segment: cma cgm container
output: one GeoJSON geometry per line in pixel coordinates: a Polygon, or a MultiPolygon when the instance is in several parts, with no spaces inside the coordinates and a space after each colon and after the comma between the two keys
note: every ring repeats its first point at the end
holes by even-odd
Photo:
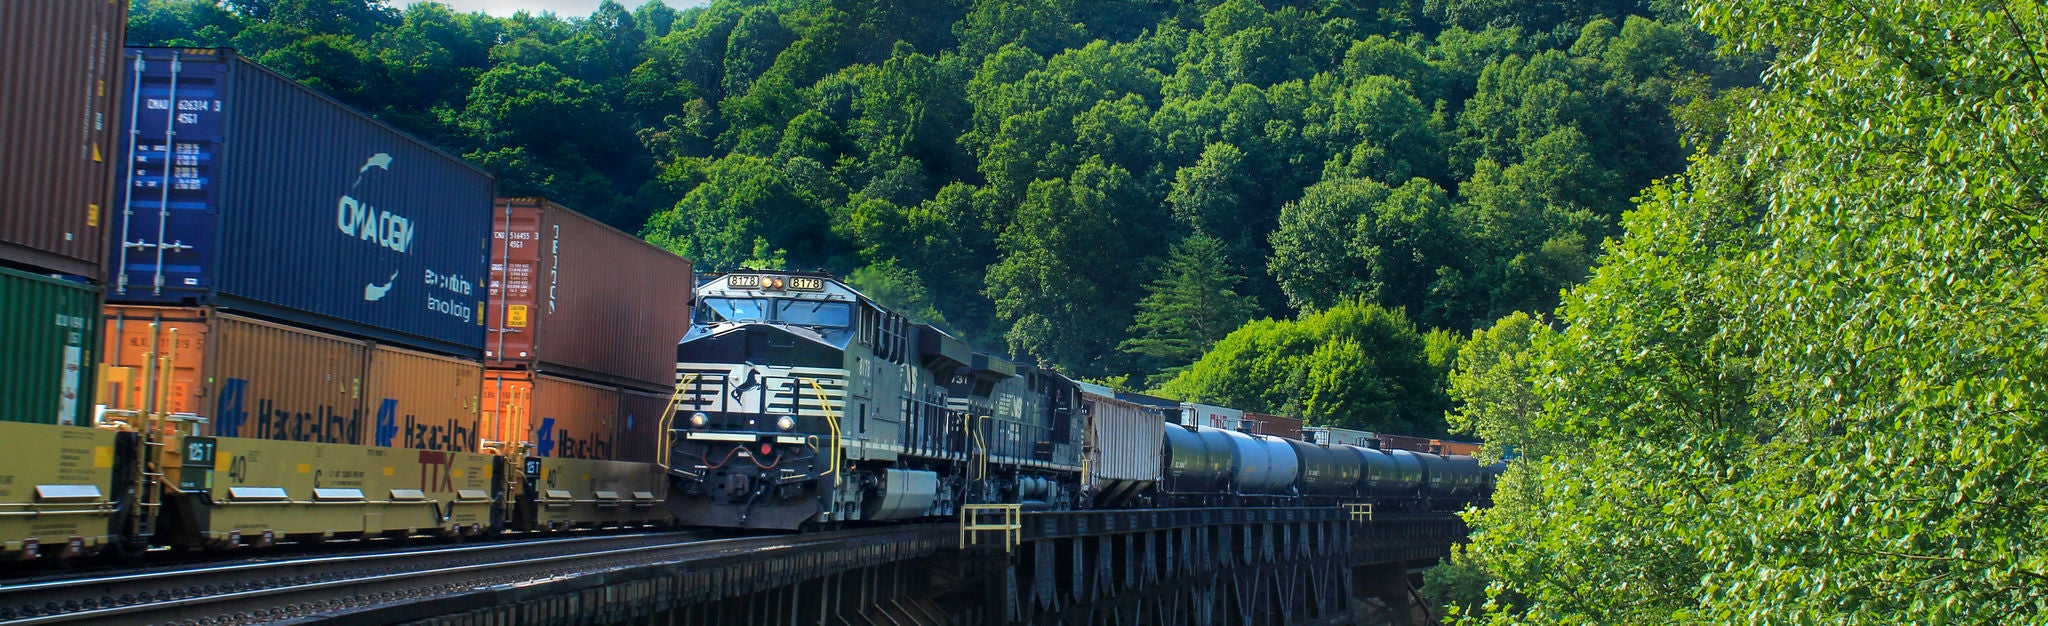
{"type": "Polygon", "coordinates": [[[109,301],[134,304],[205,305],[290,321],[298,325],[471,358],[481,356],[492,181],[483,171],[226,50],[198,49],[128,49],[132,139],[122,146],[119,200],[122,210],[110,217],[109,301]]]}
{"type": "Polygon", "coordinates": [[[8,67],[0,73],[0,175],[0,262],[82,276],[99,277],[110,207],[111,177],[118,160],[114,145],[121,101],[121,51],[128,0],[8,0],[0,3],[0,56],[8,67]]]}
{"type": "Polygon", "coordinates": [[[511,454],[523,449],[533,456],[601,460],[619,460],[617,444],[619,426],[621,393],[618,388],[587,383],[558,377],[500,370],[486,370],[483,388],[485,413],[481,432],[502,453],[511,454]]]}
{"type": "Polygon", "coordinates": [[[4,355],[5,373],[0,375],[0,421],[66,425],[88,425],[92,423],[90,394],[98,344],[99,293],[96,287],[0,268],[0,355],[4,355]]]}
{"type": "Polygon", "coordinates": [[[488,315],[493,326],[485,345],[487,365],[496,368],[514,368],[633,386],[668,387],[674,378],[675,348],[688,329],[693,266],[687,260],[549,201],[536,198],[504,198],[497,201],[491,256],[488,315]]]}
{"type": "Polygon", "coordinates": [[[168,357],[172,364],[167,412],[192,413],[207,419],[199,434],[217,436],[468,452],[479,450],[481,367],[479,363],[400,349],[201,307],[158,307],[113,305],[106,307],[107,364],[126,373],[104,382],[101,399],[112,408],[147,409],[147,356],[153,352],[168,357]]]}

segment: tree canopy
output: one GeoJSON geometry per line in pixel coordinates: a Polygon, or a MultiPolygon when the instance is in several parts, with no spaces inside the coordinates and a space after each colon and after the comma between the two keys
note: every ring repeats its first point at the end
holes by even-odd
{"type": "Polygon", "coordinates": [[[1296,0],[1202,0],[1195,2],[724,0],[680,12],[656,1],[634,8],[607,0],[588,16],[460,14],[433,2],[394,8],[388,0],[132,0],[133,44],[227,45],[493,170],[505,194],[544,195],[696,260],[706,272],[763,264],[832,271],[909,299],[971,341],[1082,376],[1167,381],[1243,319],[1294,319],[1353,301],[1408,315],[1419,331],[1480,329],[1505,312],[1554,306],[1560,289],[1581,280],[1634,192],[1684,167],[1673,112],[1729,86],[1732,64],[1707,53],[1711,40],[1657,2],[1399,1],[1374,8],[1296,0]],[[1220,315],[1177,330],[1166,317],[1224,302],[1220,315]]]}
{"type": "Polygon", "coordinates": [[[1727,43],[1726,54],[1769,57],[1766,83],[1681,113],[1694,127],[1726,129],[1685,171],[1647,190],[1586,281],[1563,297],[1554,331],[1523,316],[1505,319],[1467,344],[1451,386],[1463,405],[1455,422],[1525,456],[1508,467],[1493,509],[1472,513],[1473,542],[1458,565],[1494,581],[1487,600],[1452,590],[1469,621],[1492,623],[2039,623],[2048,619],[2048,481],[2048,421],[2043,418],[2048,253],[2041,236],[2048,199],[2048,150],[2044,150],[2048,13],[2040,3],[1814,2],[1700,2],[1697,19],[1727,43]]]}

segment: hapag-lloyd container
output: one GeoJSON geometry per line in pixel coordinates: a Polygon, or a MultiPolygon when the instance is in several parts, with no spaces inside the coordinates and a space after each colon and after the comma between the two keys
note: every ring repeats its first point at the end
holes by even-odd
{"type": "Polygon", "coordinates": [[[499,198],[494,208],[488,317],[493,325],[485,344],[486,364],[495,368],[516,368],[624,385],[666,388],[674,381],[675,346],[688,330],[692,279],[692,262],[542,198],[499,198]]]}
{"type": "Polygon", "coordinates": [[[128,0],[5,0],[0,7],[0,59],[6,59],[7,69],[0,73],[0,260],[23,266],[88,277],[100,277],[113,171],[117,162],[114,143],[122,103],[119,69],[128,0]]]}
{"type": "Polygon", "coordinates": [[[333,335],[201,307],[162,307],[114,305],[105,308],[106,364],[125,371],[123,377],[110,376],[98,397],[111,408],[148,410],[148,354],[168,355],[172,371],[165,412],[191,413],[208,420],[198,432],[202,435],[466,452],[480,449],[481,364],[333,335]]]}
{"type": "Polygon", "coordinates": [[[373,416],[370,443],[377,446],[466,452],[479,452],[482,367],[479,363],[380,345],[373,347],[370,357],[365,412],[373,416]]]}
{"type": "Polygon", "coordinates": [[[485,410],[481,430],[498,453],[511,454],[524,450],[536,456],[579,459],[618,460],[617,442],[620,414],[621,389],[551,376],[501,370],[486,370],[483,388],[485,410]]]}
{"type": "Polygon", "coordinates": [[[619,434],[617,440],[618,460],[645,463],[658,462],[658,454],[665,431],[661,427],[664,413],[669,407],[672,394],[644,392],[626,388],[622,392],[620,401],[619,434]]]}
{"type": "Polygon", "coordinates": [[[171,358],[171,380],[165,411],[194,414],[209,420],[199,432],[204,435],[366,445],[370,422],[363,413],[364,380],[370,349],[365,342],[225,313],[205,307],[151,307],[114,305],[106,307],[107,365],[132,371],[126,382],[110,377],[101,399],[111,408],[148,410],[149,355],[153,353],[171,358]]]}
{"type": "Polygon", "coordinates": [[[0,421],[66,425],[90,425],[92,416],[90,394],[98,344],[99,295],[96,287],[0,268],[0,355],[6,371],[0,375],[0,421]]]}
{"type": "Polygon", "coordinates": [[[470,358],[481,354],[492,182],[483,171],[226,50],[130,48],[125,65],[134,140],[122,143],[117,213],[109,217],[109,302],[217,306],[344,334],[470,358]]]}

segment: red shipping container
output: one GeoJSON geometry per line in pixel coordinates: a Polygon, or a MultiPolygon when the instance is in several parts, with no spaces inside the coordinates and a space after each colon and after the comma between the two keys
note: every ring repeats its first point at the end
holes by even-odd
{"type": "Polygon", "coordinates": [[[6,59],[8,69],[0,74],[0,177],[0,260],[27,267],[98,278],[105,247],[114,169],[118,162],[113,142],[123,103],[115,97],[122,92],[122,49],[129,0],[7,0],[0,5],[0,58],[6,59]]]}
{"type": "Polygon", "coordinates": [[[500,198],[495,207],[488,312],[491,328],[486,344],[486,364],[493,368],[520,369],[632,387],[666,388],[674,382],[676,346],[688,329],[693,270],[692,262],[542,198],[500,198]]]}

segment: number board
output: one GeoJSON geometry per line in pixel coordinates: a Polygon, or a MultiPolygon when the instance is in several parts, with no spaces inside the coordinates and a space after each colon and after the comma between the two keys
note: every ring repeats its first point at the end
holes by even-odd
{"type": "Polygon", "coordinates": [[[758,275],[731,275],[727,277],[727,287],[738,289],[757,289],[761,287],[762,277],[758,275]]]}
{"type": "Polygon", "coordinates": [[[816,277],[793,276],[788,278],[787,285],[790,290],[797,291],[824,291],[824,279],[816,277]]]}

